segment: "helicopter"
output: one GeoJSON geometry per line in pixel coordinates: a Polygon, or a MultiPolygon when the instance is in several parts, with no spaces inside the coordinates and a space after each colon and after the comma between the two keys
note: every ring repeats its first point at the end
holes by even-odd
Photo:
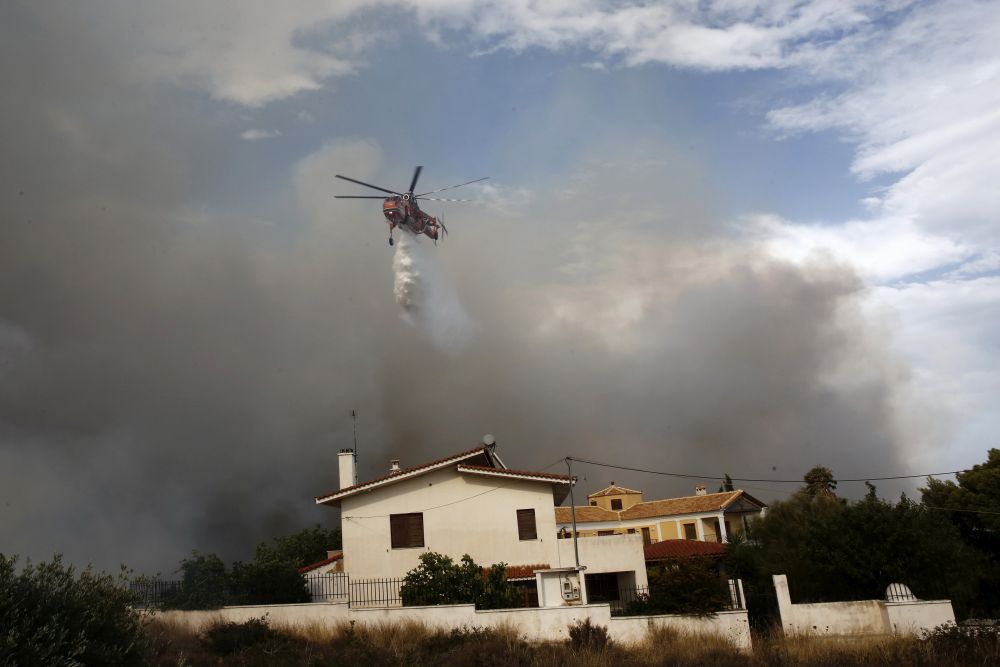
{"type": "Polygon", "coordinates": [[[336,174],[337,178],[387,193],[388,197],[372,195],[335,195],[335,198],[370,199],[383,199],[382,211],[389,225],[389,245],[393,246],[393,231],[398,227],[405,229],[414,234],[423,234],[436,241],[448,233],[442,218],[432,216],[421,210],[418,201],[468,202],[472,200],[431,197],[427,196],[485,180],[490,177],[485,177],[459,184],[419,194],[413,194],[423,167],[416,166],[408,191],[402,193],[345,176],[336,174]]]}

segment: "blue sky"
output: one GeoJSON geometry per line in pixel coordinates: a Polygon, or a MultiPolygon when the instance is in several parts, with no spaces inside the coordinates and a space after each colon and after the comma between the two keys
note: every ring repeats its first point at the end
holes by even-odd
{"type": "MultiPolygon", "coordinates": [[[[0,276],[0,469],[0,529],[22,553],[157,564],[193,547],[237,551],[253,540],[328,517],[310,503],[331,482],[336,450],[351,440],[350,409],[364,415],[361,475],[378,473],[391,457],[410,463],[463,449],[493,431],[512,467],[541,467],[567,454],[708,474],[799,476],[818,462],[846,477],[955,470],[984,460],[998,426],[1000,311],[1000,57],[994,44],[1000,10],[991,2],[717,1],[697,3],[509,0],[156,2],[96,1],[84,3],[8,3],[0,12],[0,71],[8,94],[0,125],[4,152],[0,276]],[[446,243],[390,249],[377,201],[335,200],[333,194],[367,194],[332,177],[336,173],[403,188],[418,163],[426,190],[484,176],[491,180],[459,190],[471,203],[427,205],[452,229],[446,243]],[[398,292],[404,252],[417,253],[417,309],[398,292]],[[80,536],[108,548],[88,554],[80,536]]],[[[684,483],[621,478],[651,495],[687,493],[684,483]]],[[[879,487],[885,495],[915,491],[920,481],[879,487]]],[[[755,491],[769,500],[784,492],[766,485],[755,491]]]]}

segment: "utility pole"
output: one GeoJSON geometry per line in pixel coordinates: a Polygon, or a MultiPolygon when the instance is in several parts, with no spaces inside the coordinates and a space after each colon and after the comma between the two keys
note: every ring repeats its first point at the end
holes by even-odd
{"type": "Polygon", "coordinates": [[[570,457],[566,457],[565,460],[567,467],[570,480],[571,513],[572,517],[574,550],[575,556],[575,565],[579,571],[580,565],[578,546],[578,540],[574,492],[575,481],[572,474],[570,457]]]}

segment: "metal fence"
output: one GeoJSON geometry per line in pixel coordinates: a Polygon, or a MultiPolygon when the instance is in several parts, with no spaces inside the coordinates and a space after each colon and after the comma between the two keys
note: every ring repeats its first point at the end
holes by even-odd
{"type": "Polygon", "coordinates": [[[349,581],[349,604],[352,608],[363,607],[385,607],[402,606],[403,602],[400,592],[404,579],[400,578],[388,578],[384,579],[372,579],[349,581]]]}
{"type": "Polygon", "coordinates": [[[148,609],[161,607],[171,599],[177,596],[181,589],[182,584],[180,580],[139,579],[130,583],[129,591],[138,597],[137,606],[148,609]]]}
{"type": "Polygon", "coordinates": [[[317,574],[306,573],[305,578],[312,602],[341,602],[347,600],[349,596],[349,574],[340,572],[326,572],[317,574]]]}
{"type": "MultiPolygon", "coordinates": [[[[650,590],[648,586],[627,586],[618,588],[617,597],[608,598],[605,594],[599,600],[595,600],[588,587],[588,598],[590,602],[599,601],[609,603],[612,616],[618,616],[629,615],[637,613],[637,609],[643,607],[649,602],[650,590]]],[[[718,611],[740,610],[747,609],[740,580],[736,579],[728,579],[728,587],[730,598],[730,602],[718,611]]]]}

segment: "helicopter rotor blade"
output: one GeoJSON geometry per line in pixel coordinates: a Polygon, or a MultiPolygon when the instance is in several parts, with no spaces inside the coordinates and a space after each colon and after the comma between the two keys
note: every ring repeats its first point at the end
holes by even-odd
{"type": "Polygon", "coordinates": [[[473,200],[463,199],[440,198],[428,197],[424,197],[415,197],[415,199],[430,201],[456,202],[470,202],[473,200]]]}
{"type": "Polygon", "coordinates": [[[484,177],[477,179],[473,180],[463,183],[420,194],[418,197],[423,197],[426,195],[432,194],[443,191],[460,187],[474,183],[486,180],[490,177],[484,177]]]}
{"type": "Polygon", "coordinates": [[[422,170],[422,166],[416,166],[414,173],[408,192],[412,194],[416,185],[422,170]]]}
{"type": "Polygon", "coordinates": [[[334,198],[341,198],[364,199],[386,199],[382,195],[376,196],[362,196],[340,195],[334,195],[334,198]]]}
{"type": "Polygon", "coordinates": [[[348,177],[342,175],[336,174],[335,177],[367,187],[391,194],[398,196],[401,196],[401,194],[397,192],[378,186],[367,183],[348,177]]]}

